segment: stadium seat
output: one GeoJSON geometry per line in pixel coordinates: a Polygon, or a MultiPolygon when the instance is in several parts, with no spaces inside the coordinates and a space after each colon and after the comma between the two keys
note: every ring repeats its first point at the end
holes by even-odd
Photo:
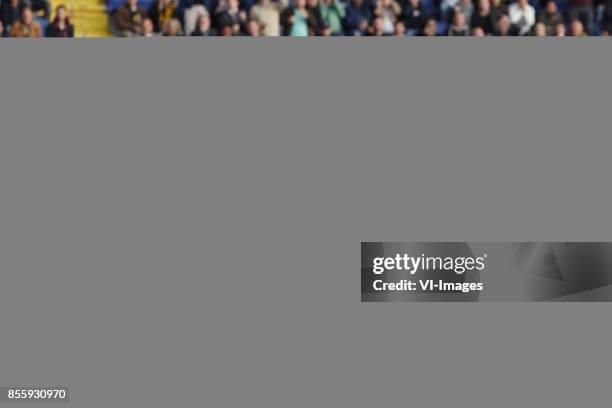
{"type": "Polygon", "coordinates": [[[439,36],[443,36],[447,34],[448,28],[448,23],[444,21],[439,21],[437,24],[437,35],[439,36]]]}
{"type": "Polygon", "coordinates": [[[46,29],[49,23],[48,19],[41,17],[36,17],[36,21],[39,25],[41,29],[42,34],[43,38],[45,35],[46,29]]]}

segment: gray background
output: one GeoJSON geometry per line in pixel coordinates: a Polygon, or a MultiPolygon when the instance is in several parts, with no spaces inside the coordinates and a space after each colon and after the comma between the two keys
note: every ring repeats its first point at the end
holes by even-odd
{"type": "Polygon", "coordinates": [[[610,407],[612,304],[547,304],[525,303],[465,304],[360,304],[360,241],[611,241],[612,221],[610,206],[610,112],[612,43],[603,40],[378,40],[368,39],[250,41],[241,39],[204,41],[4,41],[0,43],[2,86],[0,109],[0,385],[55,384],[71,386],[71,407],[471,407],[610,407]]]}

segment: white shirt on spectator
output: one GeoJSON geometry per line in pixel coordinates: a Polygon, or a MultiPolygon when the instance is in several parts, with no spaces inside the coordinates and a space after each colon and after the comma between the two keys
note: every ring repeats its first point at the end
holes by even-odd
{"type": "Polygon", "coordinates": [[[525,35],[529,33],[529,32],[535,24],[536,20],[536,15],[534,7],[529,4],[525,5],[523,10],[517,1],[510,6],[508,11],[510,20],[514,25],[518,27],[519,31],[519,35],[525,35]]]}

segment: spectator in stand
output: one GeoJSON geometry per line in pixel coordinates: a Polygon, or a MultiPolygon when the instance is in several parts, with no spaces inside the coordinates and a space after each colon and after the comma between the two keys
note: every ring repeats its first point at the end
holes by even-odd
{"type": "Polygon", "coordinates": [[[40,13],[44,19],[49,19],[51,12],[51,6],[49,0],[26,0],[24,5],[29,5],[33,13],[38,15],[40,13]]]}
{"type": "Polygon", "coordinates": [[[261,35],[261,26],[258,21],[251,19],[247,22],[247,35],[251,37],[260,37],[261,35]]]}
{"type": "Polygon", "coordinates": [[[403,18],[406,24],[407,29],[409,35],[420,35],[422,31],[430,17],[424,6],[422,4],[420,0],[410,0],[404,5],[403,14],[403,18]]]}
{"type": "Polygon", "coordinates": [[[4,29],[0,34],[4,34],[6,37],[10,34],[13,24],[19,21],[23,4],[21,0],[2,0],[0,6],[0,21],[2,22],[4,29]]]}
{"type": "Polygon", "coordinates": [[[119,7],[115,12],[113,18],[115,27],[121,37],[130,37],[135,35],[139,35],[142,31],[142,26],[143,20],[147,17],[146,12],[143,7],[140,6],[138,0],[128,0],[127,3],[119,7]]]}
{"type": "MultiPolygon", "coordinates": [[[[562,14],[555,0],[539,0],[540,11],[536,13],[532,0],[429,0],[428,7],[435,4],[437,8],[431,17],[422,0],[154,0],[150,10],[144,10],[138,0],[127,0],[111,17],[112,26],[119,36],[152,36],[156,33],[166,36],[177,36],[181,35],[202,36],[315,36],[365,35],[370,36],[434,36],[438,35],[457,36],[529,36],[566,36],[586,36],[601,29],[601,35],[612,35],[612,0],[570,0],[568,13],[562,14]],[[598,7],[598,21],[595,27],[594,4],[598,7]],[[508,7],[508,1],[514,2],[508,7]]],[[[35,19],[37,9],[41,15],[48,15],[49,0],[0,0],[0,36],[29,37],[41,36],[40,28],[35,19]]],[[[61,4],[56,10],[55,17],[46,27],[44,34],[48,37],[74,37],[74,30],[67,7],[61,4]]]]}
{"type": "Polygon", "coordinates": [[[220,10],[217,15],[217,20],[223,36],[227,36],[227,31],[228,27],[231,27],[232,35],[239,35],[241,32],[243,23],[246,23],[247,19],[246,13],[240,9],[239,0],[226,0],[220,4],[220,10]]]}
{"type": "Polygon", "coordinates": [[[494,23],[494,25],[496,25],[502,15],[508,15],[508,8],[506,4],[501,0],[490,0],[491,6],[490,5],[491,12],[491,16],[494,23]]]}
{"type": "Polygon", "coordinates": [[[220,36],[225,37],[230,37],[236,35],[234,31],[233,26],[230,22],[223,20],[222,20],[218,22],[218,24],[220,36]]]}
{"type": "Polygon", "coordinates": [[[295,0],[293,7],[288,7],[283,13],[283,18],[282,16],[284,31],[285,35],[296,37],[305,37],[309,36],[310,29],[309,26],[309,14],[306,5],[306,0],[295,0]]]}
{"type": "Polygon", "coordinates": [[[472,0],[442,0],[440,7],[441,14],[442,18],[446,21],[452,21],[453,18],[456,11],[459,10],[463,11],[466,21],[470,21],[474,10],[474,6],[472,0]]]}
{"type": "Polygon", "coordinates": [[[440,11],[440,18],[446,22],[450,22],[452,20],[455,10],[460,7],[461,0],[442,0],[439,7],[440,11]]]}
{"type": "Polygon", "coordinates": [[[452,22],[448,29],[448,36],[470,36],[470,30],[466,20],[465,14],[460,10],[456,10],[453,17],[452,22]]]}
{"type": "Polygon", "coordinates": [[[276,37],[280,35],[280,17],[282,13],[288,6],[288,0],[280,0],[276,1],[270,0],[259,0],[257,4],[253,5],[250,11],[250,18],[258,23],[260,27],[261,35],[271,37],[276,37]]]}
{"type": "Polygon", "coordinates": [[[345,34],[350,36],[361,35],[366,35],[367,33],[369,21],[373,20],[373,12],[370,6],[363,0],[350,0],[350,2],[347,6],[343,25],[345,34]]]}
{"type": "Polygon", "coordinates": [[[536,22],[536,15],[534,7],[529,4],[527,0],[518,0],[509,7],[509,15],[511,23],[517,28],[518,35],[523,36],[531,34],[531,32],[536,22]]]}
{"type": "Polygon", "coordinates": [[[156,32],[159,32],[164,26],[166,22],[179,17],[178,0],[158,0],[152,4],[148,12],[148,17],[153,21],[154,27],[156,32]]]}
{"type": "Polygon", "coordinates": [[[156,37],[157,35],[154,29],[154,25],[151,19],[147,17],[143,20],[142,25],[141,37],[156,37]]]}
{"type": "Polygon", "coordinates": [[[405,25],[403,21],[400,20],[395,23],[395,27],[394,34],[396,37],[404,37],[408,34],[406,34],[406,29],[405,25]]]}
{"type": "Polygon", "coordinates": [[[471,23],[470,25],[473,30],[478,28],[482,30],[485,35],[489,35],[493,34],[494,30],[494,23],[491,12],[491,6],[489,0],[479,0],[478,6],[478,10],[472,14],[471,23]]]}
{"type": "Polygon", "coordinates": [[[602,34],[606,36],[612,35],[612,0],[604,0],[602,22],[602,34]]]}
{"type": "Polygon", "coordinates": [[[211,23],[209,15],[200,15],[197,22],[196,27],[189,35],[198,37],[203,36],[209,37],[210,36],[217,36],[217,32],[211,27],[211,23]]]}
{"type": "Polygon", "coordinates": [[[165,37],[175,37],[183,35],[181,24],[179,20],[175,18],[170,19],[165,21],[162,30],[162,35],[165,37]]]}
{"type": "Polygon", "coordinates": [[[59,5],[56,9],[56,13],[55,18],[52,23],[49,24],[46,29],[46,37],[59,38],[70,38],[74,37],[74,28],[70,21],[66,7],[63,5],[59,5]]]}
{"type": "Polygon", "coordinates": [[[11,31],[11,37],[16,38],[41,38],[41,29],[39,24],[34,21],[33,14],[31,8],[25,5],[21,12],[21,17],[19,21],[13,24],[11,31]]]}
{"type": "Polygon", "coordinates": [[[475,37],[483,37],[487,36],[487,35],[484,30],[480,27],[474,27],[472,30],[472,31],[471,35],[475,37]]]}
{"type": "Polygon", "coordinates": [[[308,14],[308,19],[309,35],[313,36],[320,35],[323,25],[322,17],[320,13],[319,0],[306,0],[306,7],[308,14]]]}
{"type": "Polygon", "coordinates": [[[382,27],[384,35],[390,35],[394,34],[395,28],[395,23],[400,19],[402,10],[399,4],[394,0],[377,0],[377,5],[374,14],[377,18],[381,18],[383,22],[383,27],[382,27]]]}
{"type": "Polygon", "coordinates": [[[499,18],[496,24],[496,30],[495,32],[497,36],[503,36],[501,37],[511,36],[515,35],[510,19],[506,14],[502,14],[499,18]]]}
{"type": "Polygon", "coordinates": [[[330,25],[324,21],[323,22],[320,31],[320,36],[326,37],[330,37],[334,35],[333,34],[330,25]]]}
{"type": "Polygon", "coordinates": [[[321,0],[319,5],[320,9],[320,13],[324,24],[328,25],[332,35],[337,36],[342,35],[343,31],[342,22],[346,14],[345,5],[339,0],[321,0]]]}
{"type": "Polygon", "coordinates": [[[578,19],[571,22],[571,35],[574,37],[583,37],[588,35],[585,31],[583,23],[579,20],[578,19]]]}
{"type": "Polygon", "coordinates": [[[579,20],[582,22],[583,26],[587,33],[592,33],[594,16],[593,11],[593,0],[570,0],[570,6],[569,19],[570,21],[579,20]]]}
{"type": "Polygon", "coordinates": [[[369,29],[369,36],[376,37],[382,37],[387,35],[384,31],[384,21],[382,17],[375,17],[372,25],[369,29]]]}
{"type": "Polygon", "coordinates": [[[205,15],[210,17],[210,13],[215,10],[216,5],[214,0],[183,0],[180,2],[183,12],[184,30],[186,35],[192,33],[196,28],[197,23],[200,16],[205,15]]]}
{"type": "Polygon", "coordinates": [[[425,27],[420,35],[429,37],[433,37],[437,36],[438,25],[437,21],[433,18],[430,18],[426,23],[425,27]]]}
{"type": "Polygon", "coordinates": [[[534,35],[537,37],[543,37],[547,36],[546,30],[546,26],[542,23],[538,22],[534,27],[534,35]]]}
{"type": "Polygon", "coordinates": [[[474,12],[474,4],[472,0],[462,0],[459,4],[459,5],[458,9],[462,11],[464,13],[466,22],[469,23],[474,12]]]}
{"type": "Polygon", "coordinates": [[[557,25],[563,24],[563,18],[557,7],[557,5],[554,0],[549,0],[546,4],[545,10],[541,12],[539,16],[538,21],[544,28],[544,35],[549,36],[554,36],[555,34],[557,25]]]}

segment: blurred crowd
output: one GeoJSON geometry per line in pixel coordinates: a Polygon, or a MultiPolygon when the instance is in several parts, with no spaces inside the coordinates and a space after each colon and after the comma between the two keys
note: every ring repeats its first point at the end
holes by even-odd
{"type": "Polygon", "coordinates": [[[179,35],[200,36],[458,36],[569,36],[606,35],[612,32],[612,0],[352,0],[158,0],[146,7],[141,0],[128,0],[112,11],[113,29],[118,36],[175,36],[179,35]]]}
{"type": "Polygon", "coordinates": [[[51,14],[50,4],[48,0],[1,0],[0,5],[0,33],[2,37],[13,37],[17,38],[30,37],[74,37],[74,28],[70,21],[69,14],[66,7],[62,5],[57,7],[53,14],[53,19],[50,20],[51,14]]]}
{"type": "MultiPolygon", "coordinates": [[[[612,34],[612,0],[106,0],[111,29],[114,35],[124,37],[145,36],[296,36],[497,36],[606,36],[612,34]]],[[[0,19],[0,30],[5,37],[71,37],[75,34],[67,8],[61,5],[54,10],[52,19],[48,0],[1,0],[0,19]]]]}

